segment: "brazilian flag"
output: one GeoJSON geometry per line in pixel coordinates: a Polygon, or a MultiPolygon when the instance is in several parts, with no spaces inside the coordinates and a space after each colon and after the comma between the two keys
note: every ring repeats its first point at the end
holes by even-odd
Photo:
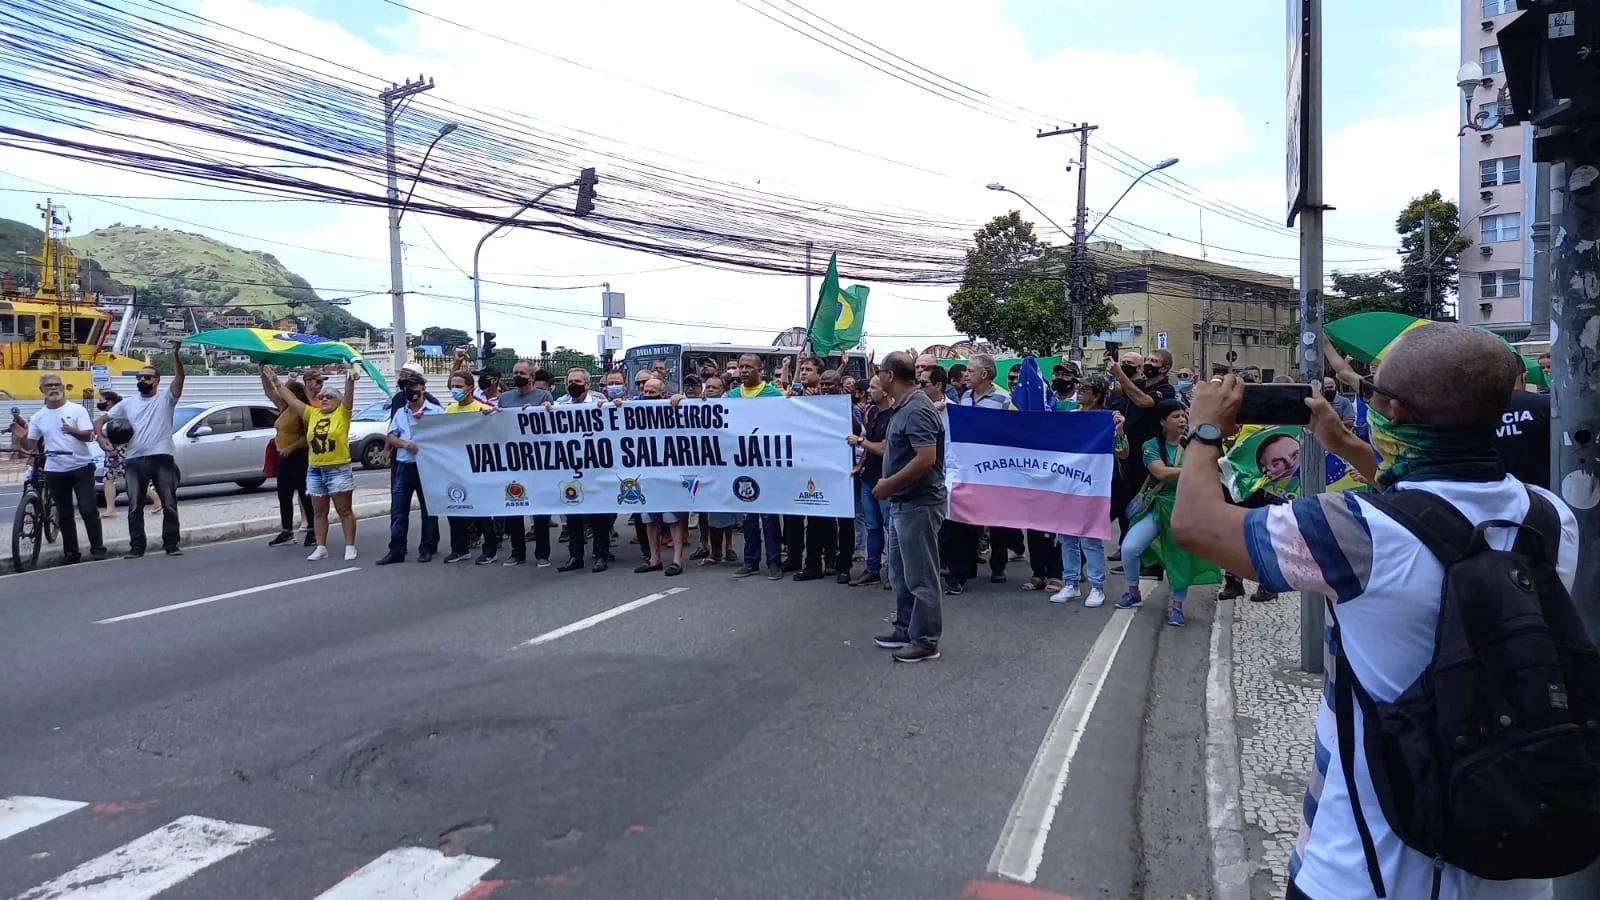
{"type": "Polygon", "coordinates": [[[829,264],[808,329],[808,338],[814,355],[824,357],[859,346],[864,325],[867,300],[869,289],[862,284],[840,289],[837,265],[837,252],[831,255],[829,264]]]}

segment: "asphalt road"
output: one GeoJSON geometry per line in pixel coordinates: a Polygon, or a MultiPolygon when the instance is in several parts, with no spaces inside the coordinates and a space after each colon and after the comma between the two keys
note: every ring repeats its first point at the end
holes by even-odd
{"type": "MultiPolygon", "coordinates": [[[[608,573],[408,563],[375,568],[387,536],[380,520],[362,521],[359,560],[307,563],[299,549],[267,548],[263,538],[189,549],[185,557],[106,561],[0,578],[0,898],[147,897],[177,874],[162,900],[390,897],[629,898],[1027,898],[1140,896],[1155,848],[1144,847],[1145,819],[1191,815],[1192,806],[1140,807],[1141,753],[1160,620],[1158,603],[1136,615],[1053,605],[1015,585],[981,585],[946,601],[944,658],[926,665],[895,665],[870,639],[885,630],[891,595],[879,589],[731,578],[732,567],[692,568],[679,578],[631,573],[637,550],[624,544],[608,573]],[[1040,748],[1091,650],[1118,628],[1128,624],[1103,677],[1088,686],[1099,702],[1069,743],[1077,750],[1026,895],[988,870],[1040,748]],[[437,887],[406,894],[404,880],[426,871],[437,887]],[[91,883],[110,893],[72,893],[91,883]]],[[[1166,630],[1203,648],[1203,629],[1166,630]]],[[[1162,724],[1165,733],[1193,731],[1180,721],[1162,724]]],[[[1204,885],[1204,866],[1183,881],[1204,885]]]]}

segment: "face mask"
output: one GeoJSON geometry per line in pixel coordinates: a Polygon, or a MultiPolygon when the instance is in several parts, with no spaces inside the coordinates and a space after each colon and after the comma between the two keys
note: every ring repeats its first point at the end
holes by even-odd
{"type": "Polygon", "coordinates": [[[571,397],[576,398],[582,397],[586,393],[587,387],[582,383],[574,381],[567,384],[567,392],[571,397]]]}
{"type": "Polygon", "coordinates": [[[151,382],[137,382],[137,391],[143,396],[152,396],[156,390],[156,385],[151,382]]]}
{"type": "Polygon", "coordinates": [[[1177,383],[1179,388],[1183,390],[1186,390],[1192,387],[1193,383],[1192,379],[1184,379],[1180,378],[1177,383]]]}
{"type": "Polygon", "coordinates": [[[527,376],[523,375],[513,375],[513,381],[516,387],[521,391],[525,391],[531,383],[531,379],[527,376]]]}
{"type": "Polygon", "coordinates": [[[409,402],[414,402],[422,398],[423,394],[422,390],[418,388],[411,388],[406,390],[406,397],[409,402]]]}
{"type": "Polygon", "coordinates": [[[1158,366],[1150,364],[1143,365],[1143,374],[1148,379],[1152,379],[1156,377],[1160,370],[1158,366]]]}
{"type": "Polygon", "coordinates": [[[1322,394],[1323,398],[1331,403],[1337,395],[1337,391],[1330,389],[1323,389],[1322,394]]]}
{"type": "Polygon", "coordinates": [[[1407,426],[1397,425],[1369,404],[1366,409],[1366,419],[1372,444],[1381,457],[1378,469],[1377,486],[1384,490],[1396,480],[1394,468],[1406,455],[1412,446],[1405,438],[1404,431],[1407,426]]]}
{"type": "Polygon", "coordinates": [[[451,394],[454,400],[459,403],[461,401],[467,396],[467,390],[462,388],[451,388],[451,394]]]}
{"type": "Polygon", "coordinates": [[[477,381],[477,384],[480,390],[489,390],[493,380],[488,376],[480,376],[477,381]]]}
{"type": "Polygon", "coordinates": [[[1140,374],[1138,368],[1129,363],[1122,363],[1120,367],[1122,372],[1130,379],[1137,377],[1140,374]]]}
{"type": "Polygon", "coordinates": [[[611,384],[606,386],[606,393],[609,398],[620,398],[623,394],[623,385],[611,384]]]}
{"type": "Polygon", "coordinates": [[[103,412],[108,409],[107,405],[103,402],[96,404],[96,409],[103,412]]]}
{"type": "Polygon", "coordinates": [[[1052,379],[1052,391],[1057,395],[1061,395],[1069,393],[1074,390],[1074,385],[1070,382],[1064,379],[1052,379]]]}

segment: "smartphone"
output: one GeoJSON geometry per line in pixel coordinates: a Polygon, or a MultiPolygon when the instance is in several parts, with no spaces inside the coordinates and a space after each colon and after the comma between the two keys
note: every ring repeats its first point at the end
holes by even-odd
{"type": "Polygon", "coordinates": [[[1121,355],[1120,350],[1121,342],[1117,341],[1104,341],[1106,355],[1110,356],[1115,360],[1119,360],[1121,355]]]}
{"type": "Polygon", "coordinates": [[[1238,424],[1271,425],[1308,425],[1310,421],[1310,410],[1305,401],[1312,396],[1312,387],[1306,384],[1274,384],[1245,384],[1237,418],[1238,424]]]}

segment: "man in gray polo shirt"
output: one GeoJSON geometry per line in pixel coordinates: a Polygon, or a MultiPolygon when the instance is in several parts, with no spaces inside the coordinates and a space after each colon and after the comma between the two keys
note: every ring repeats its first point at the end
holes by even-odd
{"type": "Polygon", "coordinates": [[[892,634],[874,638],[878,646],[895,650],[894,661],[909,663],[937,659],[942,630],[938,548],[938,536],[947,508],[944,468],[944,426],[927,393],[918,389],[913,358],[898,351],[886,357],[877,376],[881,388],[896,403],[885,440],[883,476],[873,490],[874,498],[889,500],[892,525],[888,540],[889,569],[898,604],[892,634]]]}

